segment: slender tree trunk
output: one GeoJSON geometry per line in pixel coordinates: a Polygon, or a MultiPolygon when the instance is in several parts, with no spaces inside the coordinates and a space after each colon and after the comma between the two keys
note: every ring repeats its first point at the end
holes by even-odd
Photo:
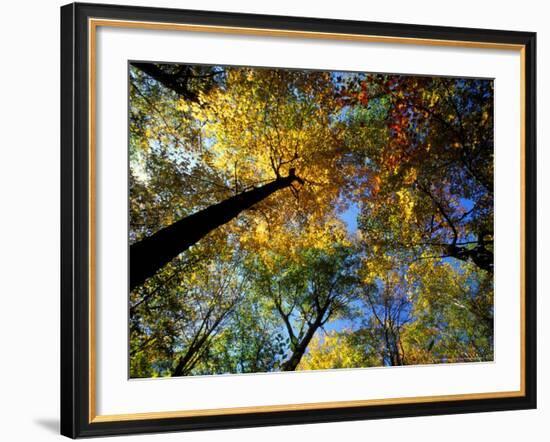
{"type": "Polygon", "coordinates": [[[315,324],[310,326],[305,336],[300,342],[293,352],[291,356],[281,367],[281,371],[295,371],[301,360],[310,342],[320,325],[315,324]]]}
{"type": "Polygon", "coordinates": [[[294,350],[291,356],[281,367],[281,371],[295,371],[301,360],[306,350],[314,335],[319,328],[329,318],[322,319],[325,315],[330,304],[327,302],[319,312],[317,316],[315,321],[310,325],[306,333],[294,350]]]}
{"type": "Polygon", "coordinates": [[[189,362],[191,358],[195,355],[196,351],[198,351],[200,347],[198,347],[192,351],[188,351],[184,356],[179,359],[177,364],[175,368],[174,368],[172,372],[172,376],[175,377],[183,376],[187,372],[183,372],[186,366],[189,362]]]}
{"type": "Polygon", "coordinates": [[[213,230],[229,222],[243,211],[263,200],[278,190],[289,187],[294,181],[303,182],[300,178],[295,175],[295,170],[291,169],[287,177],[280,177],[275,180],[260,187],[241,193],[184,218],[160,230],[154,234],[135,243],[130,246],[130,289],[132,290],[143,283],[178,255],[196,243],[213,230]]]}

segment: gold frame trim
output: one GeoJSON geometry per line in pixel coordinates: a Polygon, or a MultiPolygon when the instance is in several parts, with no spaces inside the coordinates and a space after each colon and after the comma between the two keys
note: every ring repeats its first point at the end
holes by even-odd
{"type": "Polygon", "coordinates": [[[88,23],[88,47],[89,151],[89,233],[89,306],[89,405],[88,422],[93,423],[206,416],[235,415],[250,413],[325,409],[451,401],[522,397],[526,395],[525,346],[526,333],[525,320],[526,309],[525,302],[525,153],[526,146],[525,137],[526,124],[525,117],[526,100],[525,61],[525,45],[467,41],[415,38],[288,30],[154,22],[89,18],[88,23]],[[308,403],[208,409],[101,415],[96,415],[96,302],[95,298],[96,290],[95,282],[96,266],[96,192],[96,39],[96,31],[99,26],[108,27],[244,35],[350,41],[377,43],[470,48],[517,51],[520,53],[520,184],[520,208],[521,212],[520,235],[520,390],[514,391],[445,395],[308,403]]]}

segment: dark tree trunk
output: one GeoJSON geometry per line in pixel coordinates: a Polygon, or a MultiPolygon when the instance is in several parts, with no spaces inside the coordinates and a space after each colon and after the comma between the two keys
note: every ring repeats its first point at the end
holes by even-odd
{"type": "Polygon", "coordinates": [[[281,367],[281,371],[295,371],[301,360],[310,342],[320,325],[315,324],[310,326],[304,338],[300,341],[298,345],[293,352],[291,356],[281,367]]]}
{"type": "Polygon", "coordinates": [[[242,212],[263,200],[278,190],[289,187],[294,181],[303,182],[300,178],[295,175],[295,170],[291,169],[287,177],[280,177],[273,181],[260,187],[241,193],[184,218],[160,230],[154,234],[135,243],[130,246],[130,289],[132,290],[143,283],[178,255],[196,243],[213,230],[230,221],[242,212]]]}
{"type": "Polygon", "coordinates": [[[327,321],[330,314],[325,318],[325,315],[331,302],[327,302],[320,310],[314,322],[309,327],[306,333],[295,348],[291,356],[281,367],[281,371],[295,371],[301,360],[308,346],[317,330],[327,321]]]}
{"type": "Polygon", "coordinates": [[[483,242],[481,242],[473,248],[469,249],[452,245],[448,247],[448,255],[455,258],[466,262],[471,261],[480,268],[492,274],[494,270],[494,253],[486,248],[483,242]]]}
{"type": "Polygon", "coordinates": [[[172,73],[168,72],[158,65],[151,63],[139,63],[132,63],[132,65],[148,75],[166,87],[172,90],[189,101],[198,102],[198,95],[188,87],[189,77],[189,73],[186,66],[182,66],[178,72],[172,73]]]}
{"type": "Polygon", "coordinates": [[[198,348],[191,351],[191,350],[187,352],[184,356],[179,359],[177,364],[175,368],[173,369],[172,374],[173,377],[177,377],[185,375],[187,373],[184,369],[191,359],[195,354],[198,349],[198,348]]]}

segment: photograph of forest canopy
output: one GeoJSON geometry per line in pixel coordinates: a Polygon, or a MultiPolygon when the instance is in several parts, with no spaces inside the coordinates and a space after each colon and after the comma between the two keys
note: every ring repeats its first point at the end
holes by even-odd
{"type": "Polygon", "coordinates": [[[228,374],[493,361],[493,80],[484,79],[206,65],[129,62],[129,365],[131,378],[228,374]]]}

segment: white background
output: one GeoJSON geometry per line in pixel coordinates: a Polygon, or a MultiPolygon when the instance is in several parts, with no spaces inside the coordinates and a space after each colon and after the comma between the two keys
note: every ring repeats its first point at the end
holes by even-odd
{"type": "MultiPolygon", "coordinates": [[[[0,309],[1,362],[0,367],[0,402],[2,417],[0,436],[3,440],[50,440],[58,438],[59,302],[59,67],[59,1],[28,1],[3,5],[1,33],[2,65],[0,69],[0,119],[2,155],[0,162],[0,194],[2,198],[0,265],[2,303],[0,309]]],[[[547,396],[550,392],[544,374],[547,369],[550,328],[540,320],[548,306],[542,279],[544,261],[550,253],[545,234],[541,229],[539,238],[539,410],[528,411],[297,426],[149,436],[130,437],[125,440],[185,440],[189,441],[240,440],[303,440],[332,441],[336,439],[405,439],[409,441],[513,440],[528,439],[543,440],[550,428],[547,396]]],[[[549,50],[550,34],[543,31],[548,22],[548,13],[542,10],[544,2],[484,2],[464,0],[446,3],[424,1],[360,2],[356,0],[297,2],[293,0],[264,3],[249,1],[124,1],[129,4],[323,17],[538,31],[539,147],[547,144],[543,126],[547,115],[545,105],[550,99],[544,79],[548,74],[548,62],[542,55],[549,50]]],[[[543,200],[544,184],[548,185],[548,177],[542,177],[545,161],[543,149],[539,149],[539,226],[550,216],[543,200]]]]}

